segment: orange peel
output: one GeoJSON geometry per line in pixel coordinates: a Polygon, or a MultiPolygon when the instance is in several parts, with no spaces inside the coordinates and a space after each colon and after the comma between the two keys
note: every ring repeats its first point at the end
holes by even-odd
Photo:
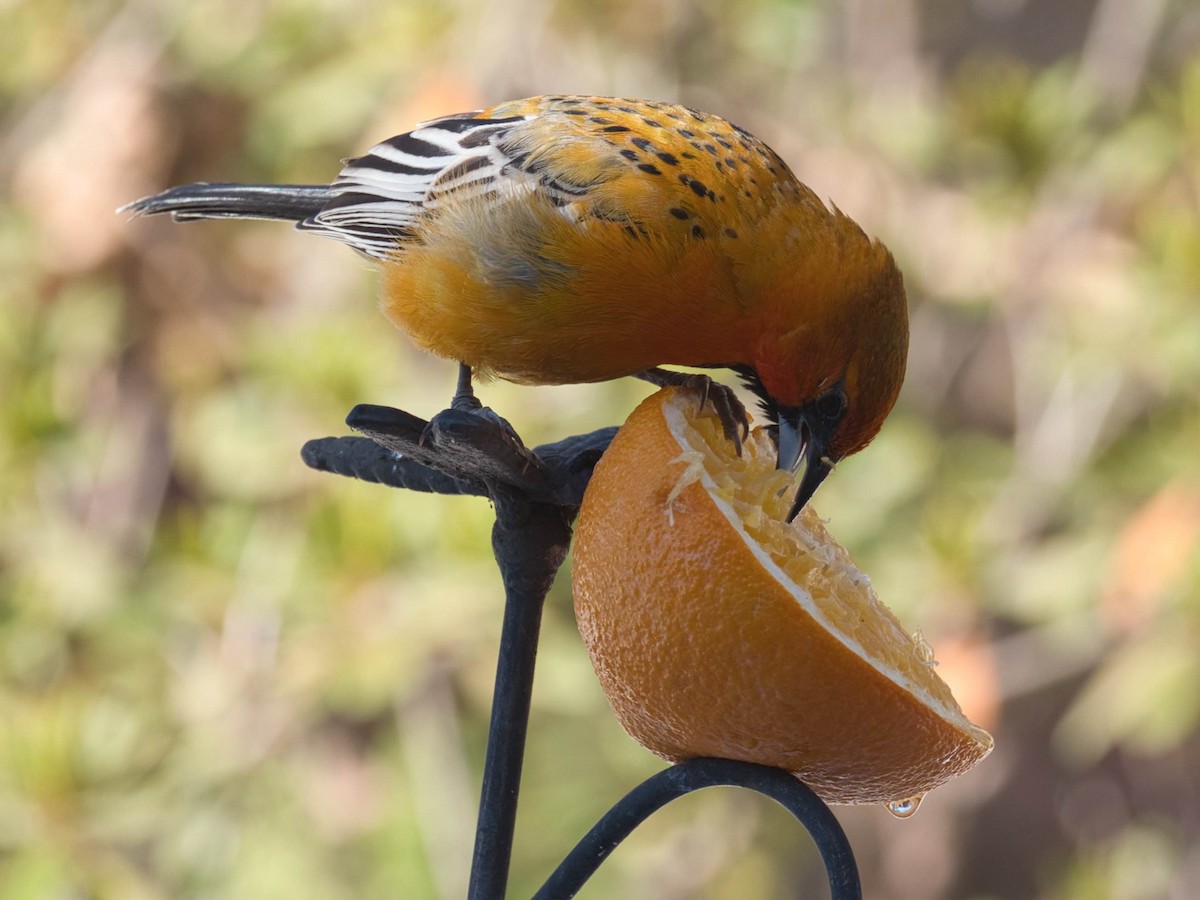
{"type": "Polygon", "coordinates": [[[966,718],[936,670],[932,652],[920,635],[912,636],[874,594],[869,581],[828,532],[809,504],[791,525],[784,522],[794,490],[790,473],[775,471],[775,446],[763,429],[752,432],[739,458],[713,415],[702,415],[697,392],[668,388],[648,398],[633,413],[595,469],[579,515],[574,544],[573,587],[578,625],[607,698],[624,729],[648,749],[671,762],[708,755],[781,767],[796,774],[828,803],[888,803],[899,815],[915,809],[913,800],[974,766],[991,751],[993,738],[966,718]]]}

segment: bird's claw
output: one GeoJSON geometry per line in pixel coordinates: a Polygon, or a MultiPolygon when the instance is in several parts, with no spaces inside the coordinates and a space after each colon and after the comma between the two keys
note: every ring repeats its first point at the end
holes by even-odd
{"type": "MultiPolygon", "coordinates": [[[[744,439],[749,437],[750,430],[748,416],[745,408],[733,389],[725,385],[714,382],[709,379],[709,388],[704,399],[710,401],[721,423],[724,436],[733,443],[737,456],[741,457],[744,439]]],[[[701,411],[704,407],[702,402],[701,411]]]]}
{"type": "Polygon", "coordinates": [[[497,435],[515,447],[525,450],[524,446],[512,425],[489,407],[484,406],[472,397],[472,403],[462,403],[457,397],[445,412],[434,416],[422,432],[418,444],[423,447],[432,445],[438,421],[444,418],[445,414],[465,413],[487,423],[494,428],[497,435]]]}
{"type": "Polygon", "coordinates": [[[700,409],[702,414],[706,404],[710,402],[721,423],[724,436],[733,443],[738,456],[742,454],[743,442],[750,432],[748,412],[733,388],[715,381],[707,375],[696,373],[683,373],[654,367],[634,374],[637,378],[660,387],[679,387],[698,392],[701,398],[700,409]]]}
{"type": "Polygon", "coordinates": [[[742,456],[743,442],[750,434],[749,417],[744,405],[738,397],[734,389],[702,374],[684,375],[680,386],[699,390],[701,394],[700,410],[702,414],[706,404],[710,404],[721,424],[724,436],[733,443],[738,456],[742,456]]]}

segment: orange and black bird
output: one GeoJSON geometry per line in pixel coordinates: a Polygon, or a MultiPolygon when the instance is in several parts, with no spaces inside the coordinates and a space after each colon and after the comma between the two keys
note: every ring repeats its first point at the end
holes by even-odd
{"type": "MultiPolygon", "coordinates": [[[[663,364],[732,369],[742,377],[776,427],[780,468],[804,469],[791,517],[806,503],[837,461],[870,443],[897,399],[905,370],[908,339],[907,305],[902,278],[888,250],[840,211],[826,206],[765,143],[720,117],[665,102],[555,95],[506,102],[491,108],[427,121],[349,161],[330,186],[197,184],[176,187],[124,207],[138,214],[172,213],[176,219],[257,218],[295,221],[298,228],[342,241],[381,265],[384,310],[419,346],[463,364],[460,391],[470,392],[470,370],[524,383],[553,384],[600,381],[633,374],[662,385],[690,377],[660,369],[663,364]]],[[[733,394],[716,386],[713,398],[734,441],[745,421],[733,394]]]]}

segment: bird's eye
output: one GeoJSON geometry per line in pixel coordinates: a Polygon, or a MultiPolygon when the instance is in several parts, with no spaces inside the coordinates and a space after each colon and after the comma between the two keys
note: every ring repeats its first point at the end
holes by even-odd
{"type": "Polygon", "coordinates": [[[816,400],[816,410],[824,419],[837,421],[844,414],[847,403],[845,395],[840,389],[827,393],[816,400]]]}

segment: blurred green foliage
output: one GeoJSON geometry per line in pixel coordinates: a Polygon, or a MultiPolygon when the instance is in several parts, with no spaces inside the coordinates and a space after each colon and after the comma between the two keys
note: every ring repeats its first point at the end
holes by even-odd
{"type": "MultiPolygon", "coordinates": [[[[905,394],[882,435],[823,488],[817,505],[899,615],[930,638],[964,707],[997,734],[995,755],[900,823],[875,809],[842,809],[871,897],[1181,897],[1200,880],[1200,152],[1200,11],[1187,2],[852,2],[440,2],[11,0],[0,32],[0,755],[0,895],[6,898],[455,897],[465,890],[500,611],[486,502],[402,494],[307,472],[296,455],[306,438],[337,432],[354,402],[382,402],[429,416],[450,396],[455,368],[417,353],[374,310],[375,276],[347,252],[275,226],[123,221],[114,207],[180,180],[328,181],[341,159],[426,117],[540,92],[574,91],[676,99],[732,117],[774,145],[802,178],[890,245],[905,271],[912,305],[913,351],[905,394]]],[[[619,731],[594,680],[573,624],[565,572],[547,606],[511,893],[527,896],[601,812],[659,764],[619,731]]],[[[784,813],[752,797],[723,792],[686,799],[655,817],[600,871],[584,897],[790,897],[821,882],[820,866],[784,813]]],[[[540,389],[488,384],[483,394],[532,444],[621,420],[647,388],[621,383],[540,389]]]]}

